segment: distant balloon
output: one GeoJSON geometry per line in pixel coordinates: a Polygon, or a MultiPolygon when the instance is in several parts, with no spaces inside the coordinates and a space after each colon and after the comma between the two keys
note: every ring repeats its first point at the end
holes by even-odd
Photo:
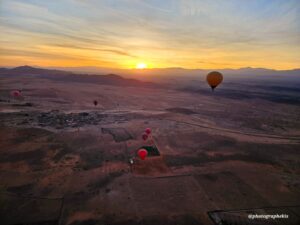
{"type": "Polygon", "coordinates": [[[21,92],[18,90],[13,90],[15,91],[11,91],[10,95],[11,93],[11,96],[16,97],[20,97],[21,96],[21,92]]]}
{"type": "Polygon", "coordinates": [[[147,150],[143,149],[139,149],[141,150],[138,150],[138,155],[142,161],[143,160],[144,160],[148,154],[147,150]]]}
{"type": "Polygon", "coordinates": [[[142,138],[145,142],[148,138],[148,134],[147,133],[143,133],[142,138]]]}
{"type": "Polygon", "coordinates": [[[145,131],[145,132],[147,135],[151,134],[151,129],[150,128],[146,128],[145,131]]]}
{"type": "Polygon", "coordinates": [[[216,88],[223,80],[223,76],[220,72],[214,71],[213,71],[207,74],[207,82],[211,87],[213,91],[215,87],[216,88]]]}
{"type": "Polygon", "coordinates": [[[93,103],[96,107],[97,105],[99,103],[95,100],[94,99],[93,103]]]}

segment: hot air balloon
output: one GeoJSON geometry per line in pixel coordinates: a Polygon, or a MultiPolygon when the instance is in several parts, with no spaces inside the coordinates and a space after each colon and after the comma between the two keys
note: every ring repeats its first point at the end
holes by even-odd
{"type": "Polygon", "coordinates": [[[146,128],[145,131],[145,132],[147,135],[151,134],[151,129],[150,128],[146,128]]]}
{"type": "Polygon", "coordinates": [[[96,107],[97,105],[99,103],[95,100],[94,99],[93,103],[96,107]]]}
{"type": "Polygon", "coordinates": [[[145,142],[148,138],[148,134],[147,133],[143,133],[142,138],[145,142]]]}
{"type": "Polygon", "coordinates": [[[138,155],[142,161],[143,160],[144,160],[148,154],[147,150],[143,149],[139,149],[141,150],[138,150],[138,155]]]}
{"type": "Polygon", "coordinates": [[[11,93],[11,96],[16,97],[20,97],[21,96],[21,92],[18,90],[13,90],[15,91],[11,91],[10,95],[11,93]]]}
{"type": "Polygon", "coordinates": [[[211,87],[213,92],[214,88],[215,88],[221,83],[223,79],[223,75],[219,72],[215,71],[213,71],[207,74],[207,82],[211,87]]]}

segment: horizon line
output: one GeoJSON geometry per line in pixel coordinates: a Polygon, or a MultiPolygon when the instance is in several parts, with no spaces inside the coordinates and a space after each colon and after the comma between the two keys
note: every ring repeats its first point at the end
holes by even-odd
{"type": "Polygon", "coordinates": [[[65,69],[70,68],[70,69],[75,68],[79,68],[77,69],[84,68],[92,68],[105,69],[110,70],[108,69],[115,70],[133,70],[138,71],[157,70],[171,69],[188,70],[232,70],[251,69],[261,69],[277,71],[286,71],[299,70],[300,68],[300,67],[296,68],[288,69],[277,69],[261,67],[251,67],[251,66],[236,68],[211,68],[207,69],[199,68],[191,68],[179,67],[175,67],[147,68],[142,69],[130,68],[112,68],[108,67],[92,66],[48,66],[28,65],[8,66],[2,66],[1,64],[0,68],[4,68],[11,69],[21,67],[28,67],[44,69],[57,69],[62,68],[60,69],[67,68],[65,69]]]}

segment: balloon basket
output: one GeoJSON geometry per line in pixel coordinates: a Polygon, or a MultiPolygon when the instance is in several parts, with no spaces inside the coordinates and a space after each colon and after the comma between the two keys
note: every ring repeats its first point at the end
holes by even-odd
{"type": "Polygon", "coordinates": [[[143,146],[140,148],[138,149],[143,149],[147,150],[148,154],[147,157],[160,156],[160,153],[157,147],[155,146],[143,146]]]}

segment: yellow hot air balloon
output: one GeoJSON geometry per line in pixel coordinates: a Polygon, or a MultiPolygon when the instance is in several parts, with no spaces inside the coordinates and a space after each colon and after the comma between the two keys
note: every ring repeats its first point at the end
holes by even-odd
{"type": "Polygon", "coordinates": [[[207,82],[211,87],[213,91],[214,89],[215,88],[221,83],[223,79],[223,75],[221,73],[216,71],[213,71],[207,74],[207,82]]]}

